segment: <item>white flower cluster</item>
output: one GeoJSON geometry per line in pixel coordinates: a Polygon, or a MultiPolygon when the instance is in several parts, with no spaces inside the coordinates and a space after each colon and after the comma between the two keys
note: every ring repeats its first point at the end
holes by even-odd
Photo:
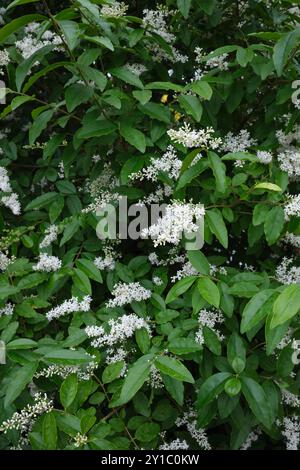
{"type": "Polygon", "coordinates": [[[279,266],[277,266],[275,274],[276,278],[280,283],[288,285],[300,283],[300,267],[295,266],[291,265],[293,264],[293,259],[291,258],[284,257],[281,262],[279,266]]]}
{"type": "Polygon", "coordinates": [[[0,318],[4,315],[9,316],[13,315],[14,311],[14,305],[10,303],[7,303],[4,308],[0,308],[0,318]]]}
{"type": "Polygon", "coordinates": [[[164,385],[160,372],[154,364],[153,363],[150,367],[150,373],[147,379],[146,378],[146,382],[151,388],[156,390],[164,387],[164,385]]]}
{"type": "Polygon", "coordinates": [[[145,28],[147,36],[151,36],[151,31],[164,39],[170,46],[172,54],[169,54],[155,42],[148,42],[147,47],[152,54],[152,60],[158,62],[167,61],[172,63],[176,63],[180,62],[183,63],[187,62],[188,58],[187,56],[181,54],[173,45],[177,37],[170,31],[166,19],[174,13],[165,6],[158,6],[157,10],[151,10],[147,9],[143,10],[143,27],[145,28]]]}
{"type": "Polygon", "coordinates": [[[282,390],[281,393],[282,403],[285,405],[290,406],[295,408],[299,408],[300,406],[300,397],[287,390],[282,390]]]}
{"type": "Polygon", "coordinates": [[[240,450],[247,450],[252,447],[252,444],[257,441],[262,432],[260,428],[255,429],[257,430],[251,432],[243,444],[240,448],[240,450]]]}
{"type": "Polygon", "coordinates": [[[88,182],[86,189],[90,194],[93,201],[89,206],[84,209],[83,208],[83,212],[95,212],[104,208],[108,204],[119,199],[119,195],[116,190],[119,184],[119,180],[115,176],[111,167],[110,163],[105,163],[105,164],[101,173],[96,179],[91,182],[88,182]],[[108,188],[110,189],[103,189],[108,188]]]}
{"type": "MultiPolygon", "coordinates": [[[[276,132],[276,136],[278,140],[278,141],[283,147],[287,147],[291,145],[293,142],[296,143],[299,141],[300,137],[300,125],[296,124],[290,132],[286,133],[285,131],[281,130],[277,130],[276,132]]],[[[288,115],[284,115],[284,119],[288,119],[288,115]]]]}
{"type": "Polygon", "coordinates": [[[135,75],[139,76],[147,71],[147,68],[142,64],[136,63],[132,63],[134,64],[127,63],[126,65],[125,63],[125,68],[135,75]]]}
{"type": "Polygon", "coordinates": [[[102,6],[100,11],[103,16],[110,17],[121,17],[125,16],[129,6],[122,2],[115,1],[113,4],[108,5],[104,5],[102,6]]]}
{"type": "Polygon", "coordinates": [[[151,296],[151,291],[145,288],[138,282],[132,282],[127,284],[120,282],[114,288],[112,292],[114,299],[109,300],[106,305],[109,308],[120,307],[133,301],[140,301],[149,299],[151,296]]]}
{"type": "Polygon", "coordinates": [[[278,160],[280,164],[280,169],[288,173],[290,179],[294,180],[299,178],[300,174],[300,152],[298,148],[293,146],[289,146],[291,147],[281,149],[283,150],[278,154],[278,160]]]}
{"type": "Polygon", "coordinates": [[[196,47],[194,51],[196,58],[195,58],[197,65],[194,70],[194,74],[191,81],[197,81],[202,79],[210,70],[218,68],[221,71],[225,71],[229,69],[229,64],[227,60],[228,56],[226,53],[216,57],[205,59],[205,54],[202,47],[196,47]]]}
{"type": "Polygon", "coordinates": [[[90,304],[93,299],[89,296],[85,296],[82,301],[75,297],[64,301],[61,305],[55,307],[45,314],[49,322],[54,319],[70,313],[79,312],[86,312],[90,310],[90,304]]]}
{"type": "Polygon", "coordinates": [[[14,261],[14,258],[10,258],[5,254],[0,251],[0,273],[2,270],[2,272],[6,270],[9,265],[14,261]]]}
{"type": "Polygon", "coordinates": [[[78,433],[77,433],[74,438],[74,443],[75,447],[79,448],[80,447],[85,445],[88,441],[88,436],[78,433]]]}
{"type": "Polygon", "coordinates": [[[288,199],[284,207],[285,218],[288,222],[289,221],[291,217],[295,216],[296,217],[300,217],[300,194],[294,196],[290,195],[289,194],[288,199]]]}
{"type": "Polygon", "coordinates": [[[52,400],[49,400],[46,394],[38,393],[34,395],[34,404],[32,405],[29,404],[19,412],[15,412],[10,419],[3,422],[0,427],[0,431],[6,433],[10,430],[16,430],[21,432],[21,436],[20,443],[24,445],[28,444],[28,435],[31,430],[34,423],[39,416],[45,413],[50,412],[53,408],[53,404],[52,400]]]}
{"type": "Polygon", "coordinates": [[[163,285],[163,281],[160,277],[156,276],[155,275],[152,279],[153,283],[157,286],[159,286],[163,285]]]}
{"type": "MultiPolygon", "coordinates": [[[[276,347],[276,349],[281,350],[283,349],[290,344],[293,340],[293,329],[289,327],[286,333],[276,347]]],[[[293,347],[293,342],[291,346],[293,347]]],[[[297,349],[296,347],[295,349],[297,349]]]]}
{"type": "Polygon", "coordinates": [[[174,246],[168,251],[166,260],[159,259],[157,254],[154,252],[150,253],[148,257],[149,262],[153,265],[158,266],[164,266],[173,265],[177,263],[184,263],[186,260],[186,255],[182,255],[178,253],[179,246],[174,246]]]}
{"type": "Polygon", "coordinates": [[[115,269],[115,261],[112,256],[109,255],[104,257],[99,257],[95,258],[94,263],[96,267],[100,270],[105,270],[110,271],[115,269]]]}
{"type": "Polygon", "coordinates": [[[178,179],[182,164],[182,161],[178,157],[175,150],[172,146],[168,146],[166,151],[161,158],[151,157],[150,164],[145,168],[131,175],[130,179],[134,180],[138,180],[142,181],[144,178],[151,181],[157,181],[160,172],[168,173],[166,174],[172,179],[176,180],[178,179]]]}
{"type": "Polygon", "coordinates": [[[0,191],[2,191],[9,194],[1,197],[0,201],[2,204],[10,209],[14,215],[20,215],[21,211],[21,207],[18,196],[17,194],[12,192],[12,190],[10,182],[6,168],[2,167],[0,167],[0,191]]]}
{"type": "Polygon", "coordinates": [[[297,248],[300,248],[300,236],[298,236],[292,233],[286,232],[286,233],[283,239],[282,240],[283,243],[289,244],[297,248]]]}
{"type": "Polygon", "coordinates": [[[45,231],[45,235],[43,239],[39,245],[40,249],[46,248],[52,244],[53,242],[57,240],[58,234],[58,227],[55,225],[50,225],[45,231]]]}
{"type": "Polygon", "coordinates": [[[51,256],[45,253],[41,253],[39,256],[39,260],[37,264],[32,267],[32,269],[36,271],[53,272],[58,270],[61,268],[62,264],[61,260],[57,257],[55,256],[51,256]]]}
{"type": "MultiPolygon", "coordinates": [[[[49,378],[56,376],[60,377],[64,379],[71,374],[76,374],[79,381],[86,381],[90,379],[93,375],[94,371],[98,368],[98,363],[93,360],[86,365],[67,366],[65,365],[50,365],[35,373],[34,377],[38,378],[42,377],[49,378]]],[[[91,356],[91,360],[95,358],[95,356],[91,356]]]]}
{"type": "Polygon", "coordinates": [[[220,324],[224,322],[224,317],[221,311],[216,309],[206,310],[208,309],[202,309],[199,313],[198,318],[199,328],[195,335],[195,341],[200,344],[204,344],[203,327],[206,326],[215,332],[218,337],[221,342],[225,338],[221,334],[216,328],[216,324],[220,324]]]}
{"type": "Polygon", "coordinates": [[[222,140],[213,136],[214,132],[213,128],[209,127],[205,129],[198,129],[200,130],[191,129],[190,124],[184,122],[183,126],[176,130],[172,129],[168,130],[167,133],[171,139],[171,140],[184,146],[188,148],[199,147],[207,149],[209,148],[213,149],[217,149],[221,144],[222,140]]]}
{"type": "Polygon", "coordinates": [[[194,205],[190,203],[174,202],[171,204],[166,205],[165,213],[162,217],[158,218],[157,222],[149,227],[142,230],[142,237],[146,238],[148,236],[154,241],[154,246],[165,245],[165,243],[171,243],[177,246],[181,240],[184,232],[186,235],[195,234],[199,229],[199,221],[204,218],[205,211],[203,207],[199,205],[194,205]]]}
{"type": "Polygon", "coordinates": [[[187,450],[190,448],[185,440],[182,440],[182,441],[178,438],[168,443],[164,443],[164,444],[159,446],[159,450],[187,450]]]}
{"type": "Polygon", "coordinates": [[[243,129],[238,133],[240,134],[235,135],[231,132],[230,132],[224,137],[223,141],[222,150],[225,152],[235,153],[236,152],[243,152],[250,148],[252,146],[256,144],[256,140],[252,139],[248,130],[243,129]]]}
{"type": "MultiPolygon", "coordinates": [[[[144,205],[148,205],[153,203],[157,203],[164,202],[166,197],[170,197],[173,193],[173,189],[169,186],[166,184],[162,185],[157,185],[157,186],[154,192],[149,193],[149,194],[138,201],[137,205],[143,206],[144,205]]],[[[147,171],[147,169],[144,170],[147,171]]]]}
{"type": "Polygon", "coordinates": [[[271,152],[267,151],[259,151],[261,150],[257,151],[257,157],[260,162],[261,163],[266,165],[272,162],[273,157],[271,152]]]}
{"type": "Polygon", "coordinates": [[[188,262],[184,263],[180,270],[177,271],[176,275],[172,276],[171,281],[173,283],[181,279],[190,276],[199,274],[198,273],[198,271],[194,268],[190,262],[191,261],[186,261],[188,262]]]}
{"type": "MultiPolygon", "coordinates": [[[[128,351],[127,351],[122,347],[119,345],[115,348],[117,349],[111,348],[107,349],[106,352],[106,357],[105,361],[107,365],[112,364],[121,361],[125,361],[128,355],[128,351]]],[[[124,377],[126,373],[127,369],[127,364],[125,363],[120,373],[120,377],[124,377]]]]}
{"type": "Polygon", "coordinates": [[[39,32],[39,23],[31,23],[24,29],[25,35],[23,39],[15,42],[16,47],[24,59],[31,57],[37,51],[45,46],[49,45],[53,45],[56,52],[61,50],[62,39],[56,34],[50,31],[45,31],[40,37],[39,32]]]}
{"type": "Polygon", "coordinates": [[[134,332],[142,328],[146,328],[149,334],[151,334],[150,328],[145,319],[141,318],[134,314],[127,315],[123,315],[115,320],[111,318],[108,323],[110,329],[107,334],[102,326],[89,326],[84,329],[88,337],[95,338],[90,344],[94,347],[111,346],[117,343],[122,342],[133,336],[134,332]]]}
{"type": "Polygon", "coordinates": [[[198,428],[197,423],[197,414],[192,410],[184,413],[181,418],[177,418],[176,423],[175,421],[176,426],[180,427],[184,426],[187,430],[191,436],[197,443],[199,447],[205,450],[212,450],[208,440],[206,433],[204,429],[198,428]]]}
{"type": "MultiPolygon", "coordinates": [[[[8,51],[4,50],[0,50],[0,75],[2,75],[4,74],[4,70],[3,72],[2,67],[4,67],[8,65],[10,61],[10,59],[8,51]]],[[[0,18],[1,20],[1,16],[0,14],[0,18]]],[[[1,21],[0,23],[1,25],[1,21]]]]}
{"type": "Polygon", "coordinates": [[[298,448],[300,440],[300,424],[299,417],[295,415],[294,415],[290,417],[284,417],[282,422],[281,425],[283,427],[282,434],[286,441],[286,449],[289,450],[298,450],[298,448]]]}

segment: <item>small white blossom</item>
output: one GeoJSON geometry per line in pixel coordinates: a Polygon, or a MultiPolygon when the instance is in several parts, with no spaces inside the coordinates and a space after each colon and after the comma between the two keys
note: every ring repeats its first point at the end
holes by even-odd
{"type": "Polygon", "coordinates": [[[243,152],[245,151],[252,146],[255,145],[256,141],[255,140],[251,138],[249,131],[248,131],[244,129],[239,132],[239,134],[235,135],[231,132],[230,132],[224,137],[223,142],[222,149],[223,151],[232,153],[239,152],[243,152]]]}
{"type": "Polygon", "coordinates": [[[1,308],[0,309],[0,318],[4,315],[9,316],[13,315],[14,311],[14,305],[10,303],[7,303],[5,307],[1,308]]]}
{"type": "Polygon", "coordinates": [[[52,309],[48,312],[46,314],[48,321],[55,319],[70,313],[79,312],[86,312],[90,310],[90,304],[92,300],[90,296],[85,296],[81,302],[77,297],[73,297],[69,300],[65,300],[62,304],[52,309]]]}
{"type": "Polygon", "coordinates": [[[172,129],[168,130],[167,133],[172,141],[183,145],[188,148],[198,147],[205,148],[209,148],[216,149],[220,146],[222,142],[220,138],[213,137],[214,132],[213,128],[209,127],[205,129],[201,129],[197,130],[192,129],[188,123],[184,123],[182,127],[176,130],[172,129]]]}
{"type": "Polygon", "coordinates": [[[195,335],[195,341],[200,344],[204,344],[203,328],[204,326],[208,327],[215,332],[221,342],[224,338],[216,328],[216,324],[220,324],[224,322],[225,318],[220,310],[214,309],[206,310],[208,309],[201,309],[198,315],[199,328],[195,335]]]}
{"type": "Polygon", "coordinates": [[[140,301],[149,299],[151,296],[151,291],[142,287],[139,282],[133,282],[128,284],[124,283],[118,283],[114,288],[112,292],[114,299],[112,299],[107,302],[106,306],[111,308],[124,305],[132,302],[133,301],[140,301]]]}
{"type": "Polygon", "coordinates": [[[169,443],[165,443],[165,444],[159,446],[159,450],[188,450],[189,448],[189,446],[185,440],[182,440],[182,441],[178,438],[169,443]]]}
{"type": "Polygon", "coordinates": [[[259,159],[260,163],[264,164],[268,164],[272,162],[273,157],[271,152],[265,151],[258,151],[257,154],[257,158],[259,159]]]}
{"type": "Polygon", "coordinates": [[[181,418],[177,418],[176,423],[175,421],[176,426],[180,427],[184,426],[187,430],[191,436],[197,443],[199,447],[205,450],[212,450],[208,440],[205,430],[201,428],[198,428],[197,423],[197,413],[192,410],[189,411],[185,412],[181,418]]]}
{"type": "Polygon", "coordinates": [[[15,193],[11,193],[10,195],[6,196],[2,196],[1,200],[2,204],[11,210],[14,215],[20,215],[21,211],[21,206],[19,200],[19,196],[15,193]]]}
{"type": "Polygon", "coordinates": [[[288,222],[291,216],[300,217],[300,194],[299,194],[295,196],[290,195],[288,196],[288,200],[286,203],[284,207],[285,218],[288,222]]]}
{"type": "Polygon", "coordinates": [[[81,447],[85,445],[88,441],[88,436],[78,433],[77,433],[74,438],[74,444],[76,448],[81,447]]]}
{"type": "Polygon", "coordinates": [[[244,443],[243,444],[240,448],[240,450],[247,450],[251,448],[253,443],[257,441],[262,432],[260,428],[259,427],[256,431],[252,431],[248,436],[244,443]]]}
{"type": "Polygon", "coordinates": [[[289,406],[296,408],[299,408],[300,406],[300,397],[287,390],[282,390],[281,393],[282,403],[289,406]]]}
{"type": "Polygon", "coordinates": [[[100,11],[103,16],[112,17],[116,17],[116,18],[125,16],[129,6],[122,2],[115,1],[115,2],[109,5],[104,5],[102,6],[100,11]]]}
{"type": "Polygon", "coordinates": [[[62,264],[61,260],[57,257],[55,256],[51,256],[45,253],[41,253],[39,256],[39,260],[37,264],[33,266],[33,270],[38,271],[53,272],[58,270],[61,268],[62,264]]]}
{"type": "Polygon", "coordinates": [[[45,235],[39,246],[40,248],[41,249],[46,248],[52,244],[50,243],[52,243],[57,240],[58,234],[58,227],[55,225],[50,225],[45,231],[45,235]]]}
{"type": "Polygon", "coordinates": [[[300,283],[300,267],[295,266],[291,265],[293,264],[293,259],[291,258],[283,257],[282,261],[278,267],[277,266],[275,274],[277,281],[281,283],[287,285],[300,283]]]}

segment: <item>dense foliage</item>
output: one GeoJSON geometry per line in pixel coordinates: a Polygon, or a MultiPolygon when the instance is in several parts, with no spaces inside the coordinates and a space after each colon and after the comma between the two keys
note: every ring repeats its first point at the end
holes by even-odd
{"type": "Polygon", "coordinates": [[[35,449],[297,449],[300,439],[298,350],[299,346],[300,274],[299,259],[300,237],[300,198],[298,194],[300,171],[300,114],[299,83],[300,9],[297,1],[168,0],[161,5],[145,0],[124,3],[105,0],[15,0],[0,7],[0,77],[6,88],[6,104],[1,104],[0,159],[0,323],[2,364],[0,368],[0,448],[35,449]],[[167,203],[167,212],[139,238],[100,239],[96,232],[100,211],[108,202],[117,207],[120,196],[126,196],[129,204],[167,203]],[[195,216],[203,217],[204,208],[204,247],[187,251],[179,229],[195,232],[195,216]]]}

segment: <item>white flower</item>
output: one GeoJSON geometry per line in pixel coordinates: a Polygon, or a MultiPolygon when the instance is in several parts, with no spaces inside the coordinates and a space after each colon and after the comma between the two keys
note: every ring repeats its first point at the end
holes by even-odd
{"type": "Polygon", "coordinates": [[[200,344],[204,344],[203,328],[204,326],[208,327],[215,332],[221,342],[224,338],[216,328],[216,324],[224,323],[224,319],[225,320],[221,311],[213,308],[209,310],[205,309],[200,310],[198,317],[199,328],[195,335],[195,341],[200,344]]]}
{"type": "Polygon", "coordinates": [[[128,10],[129,6],[122,2],[115,1],[113,4],[107,5],[103,5],[101,8],[101,13],[103,16],[112,17],[122,17],[126,15],[126,11],[128,10]]]}
{"type": "Polygon", "coordinates": [[[139,76],[147,71],[147,68],[142,64],[136,63],[132,63],[134,64],[127,63],[126,65],[125,63],[125,68],[131,72],[139,77],[139,76]]]}
{"type": "Polygon", "coordinates": [[[191,129],[189,124],[184,123],[182,127],[176,130],[172,129],[168,130],[167,133],[171,139],[175,142],[183,145],[188,148],[198,147],[215,149],[219,147],[222,142],[220,138],[216,138],[213,136],[214,132],[213,128],[209,127],[205,129],[195,130],[191,129]]]}
{"type": "Polygon", "coordinates": [[[55,51],[61,51],[62,40],[59,36],[49,30],[44,32],[40,37],[39,32],[39,23],[30,23],[25,29],[25,36],[20,40],[15,43],[16,47],[24,59],[26,59],[30,57],[36,52],[45,46],[49,45],[53,45],[55,51]]]}
{"type": "Polygon", "coordinates": [[[271,163],[271,162],[273,158],[272,153],[267,151],[258,151],[257,153],[257,157],[262,164],[267,164],[271,163]]]}
{"type": "Polygon", "coordinates": [[[187,261],[182,267],[181,269],[177,271],[176,275],[175,275],[171,277],[171,282],[173,283],[185,277],[186,277],[199,274],[198,273],[198,271],[194,268],[190,262],[191,261],[187,261]]]}
{"type": "Polygon", "coordinates": [[[285,218],[287,221],[293,216],[300,217],[300,194],[293,196],[292,195],[288,195],[288,199],[284,207],[285,218]]]}
{"type": "Polygon", "coordinates": [[[40,249],[45,248],[51,245],[51,243],[57,240],[58,234],[58,227],[55,225],[50,225],[45,231],[45,236],[44,238],[39,245],[40,249]]]}
{"type": "Polygon", "coordinates": [[[177,419],[175,423],[178,427],[184,426],[187,430],[191,436],[197,443],[199,447],[205,450],[212,450],[208,440],[205,430],[201,428],[198,428],[197,423],[197,413],[191,410],[184,413],[182,417],[177,419]]]}
{"type": "Polygon", "coordinates": [[[155,275],[152,279],[153,283],[158,286],[159,286],[163,285],[163,281],[160,277],[156,276],[155,275]]]}
{"type": "Polygon", "coordinates": [[[89,337],[96,338],[91,343],[92,346],[98,348],[98,347],[109,346],[122,342],[129,338],[133,336],[134,332],[142,328],[146,328],[149,334],[151,334],[150,328],[146,321],[134,314],[130,314],[128,315],[124,315],[120,317],[115,320],[111,319],[108,321],[109,331],[110,332],[106,333],[103,327],[91,326],[86,327],[85,332],[89,337]]]}
{"type": "Polygon", "coordinates": [[[186,235],[195,233],[199,230],[199,226],[197,223],[204,217],[205,211],[203,207],[199,205],[194,205],[189,203],[175,202],[166,206],[165,214],[159,218],[157,222],[149,227],[142,230],[142,236],[146,238],[149,236],[154,242],[154,246],[163,245],[166,243],[170,243],[178,245],[182,238],[183,233],[184,231],[186,235]]]}
{"type": "Polygon", "coordinates": [[[14,305],[10,303],[7,303],[5,307],[1,308],[0,309],[0,318],[4,315],[9,316],[13,315],[14,311],[14,305]]]}
{"type": "Polygon", "coordinates": [[[299,408],[300,406],[300,397],[292,393],[287,390],[282,390],[281,393],[282,403],[289,406],[296,408],[299,408]]]}
{"type": "Polygon", "coordinates": [[[11,210],[14,215],[20,215],[21,211],[21,206],[19,200],[19,196],[15,193],[11,193],[10,195],[6,196],[2,196],[1,200],[2,204],[11,210]]]}
{"type": "Polygon", "coordinates": [[[12,192],[12,188],[11,187],[9,177],[6,168],[2,167],[0,167],[0,191],[7,192],[12,192]]]}
{"type": "Polygon", "coordinates": [[[1,50],[0,53],[0,67],[9,65],[10,59],[8,51],[4,50],[1,50]]]}
{"type": "MultiPolygon", "coordinates": [[[[50,365],[35,373],[34,377],[37,378],[43,377],[50,378],[54,376],[60,377],[64,379],[71,374],[76,374],[79,381],[85,381],[89,380],[93,375],[94,371],[98,368],[98,363],[92,360],[88,363],[83,365],[70,366],[54,364],[56,365],[50,365]]],[[[91,359],[95,359],[95,356],[91,356],[91,359]]]]}
{"type": "Polygon", "coordinates": [[[282,283],[287,285],[300,283],[300,267],[294,266],[292,264],[294,259],[290,258],[284,257],[281,263],[276,269],[275,275],[278,282],[282,283]]]}
{"type": "Polygon", "coordinates": [[[287,232],[282,240],[283,243],[289,244],[297,248],[300,248],[300,236],[298,236],[292,233],[287,232]]]}
{"type": "Polygon", "coordinates": [[[46,394],[38,393],[34,395],[34,405],[27,404],[20,412],[15,412],[10,419],[3,422],[0,427],[0,431],[6,433],[10,430],[15,430],[21,432],[21,437],[19,443],[21,445],[28,445],[28,434],[32,429],[33,425],[38,417],[43,414],[50,412],[53,408],[53,404],[52,400],[49,400],[46,394]]]}
{"type": "Polygon", "coordinates": [[[278,155],[278,160],[280,164],[280,170],[287,172],[289,176],[292,180],[300,177],[300,152],[298,148],[294,146],[290,146],[286,148],[282,148],[282,151],[278,155]]]}
{"type": "Polygon", "coordinates": [[[41,253],[39,256],[39,260],[37,264],[33,266],[33,270],[38,271],[52,272],[56,271],[60,269],[62,264],[61,260],[57,257],[55,256],[51,256],[45,253],[41,253]]]}
{"type": "Polygon", "coordinates": [[[182,440],[182,441],[178,438],[168,443],[166,443],[160,446],[159,445],[159,450],[188,450],[189,448],[189,446],[185,440],[182,440]]]}
{"type": "Polygon", "coordinates": [[[289,450],[298,450],[298,448],[300,440],[300,426],[299,417],[295,415],[294,415],[290,417],[284,417],[282,422],[281,424],[283,428],[282,433],[282,434],[286,441],[286,449],[289,450]]]}
{"type": "Polygon", "coordinates": [[[259,437],[262,432],[260,428],[257,428],[257,430],[250,433],[247,438],[243,444],[240,448],[240,450],[247,450],[252,447],[252,444],[257,441],[259,437]]]}
{"type": "Polygon", "coordinates": [[[85,445],[88,441],[88,436],[78,433],[77,433],[74,438],[74,444],[77,448],[85,445]]]}
{"type": "Polygon", "coordinates": [[[138,180],[142,181],[144,178],[151,181],[157,181],[160,172],[164,172],[171,178],[177,180],[179,176],[182,164],[182,162],[177,156],[176,152],[172,146],[168,146],[166,151],[161,158],[151,157],[150,164],[138,172],[129,176],[133,180],[138,180]]]}
{"type": "Polygon", "coordinates": [[[210,68],[210,69],[214,68],[218,68],[222,71],[227,71],[229,67],[229,64],[226,59],[227,59],[228,55],[227,53],[226,53],[219,56],[211,58],[206,61],[206,66],[210,68]]]}
{"type": "Polygon", "coordinates": [[[239,152],[243,152],[245,151],[252,146],[257,142],[253,139],[252,139],[248,130],[243,129],[238,133],[240,134],[235,135],[231,132],[230,132],[224,137],[223,142],[222,149],[223,151],[232,153],[239,152]]]}
{"type": "Polygon", "coordinates": [[[60,305],[52,309],[45,314],[49,322],[54,319],[70,313],[79,312],[86,312],[90,310],[90,304],[92,300],[90,296],[85,296],[81,302],[77,297],[73,297],[70,299],[66,300],[60,305]]]}
{"type": "Polygon", "coordinates": [[[115,260],[110,256],[106,256],[104,257],[99,257],[95,258],[94,263],[97,268],[101,270],[105,270],[110,271],[115,269],[115,260]]]}
{"type": "Polygon", "coordinates": [[[0,251],[0,271],[5,271],[9,265],[10,264],[14,261],[14,258],[11,258],[11,259],[5,254],[0,251]]]}
{"type": "Polygon", "coordinates": [[[114,299],[109,300],[106,305],[106,306],[111,308],[124,305],[132,302],[133,301],[140,301],[149,299],[151,296],[151,291],[142,287],[139,282],[133,282],[128,284],[124,283],[118,283],[114,288],[112,292],[114,299]]]}

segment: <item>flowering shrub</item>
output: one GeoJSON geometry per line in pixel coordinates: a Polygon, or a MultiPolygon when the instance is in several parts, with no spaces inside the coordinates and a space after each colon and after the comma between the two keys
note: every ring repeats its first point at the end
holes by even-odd
{"type": "Polygon", "coordinates": [[[162,5],[147,1],[118,2],[111,0],[18,0],[0,3],[0,75],[7,94],[2,97],[0,144],[0,329],[1,337],[0,396],[0,448],[27,449],[298,449],[300,440],[299,394],[300,378],[298,362],[300,293],[300,197],[298,193],[300,172],[300,118],[299,79],[300,11],[297,3],[289,0],[254,0],[234,2],[227,0],[168,0],[162,5]],[[166,203],[166,212],[134,238],[125,237],[99,238],[96,229],[107,204],[117,208],[121,196],[144,209],[155,203],[166,203]],[[182,232],[197,233],[196,219],[204,220],[204,243],[201,249],[187,250],[182,232]]]}

